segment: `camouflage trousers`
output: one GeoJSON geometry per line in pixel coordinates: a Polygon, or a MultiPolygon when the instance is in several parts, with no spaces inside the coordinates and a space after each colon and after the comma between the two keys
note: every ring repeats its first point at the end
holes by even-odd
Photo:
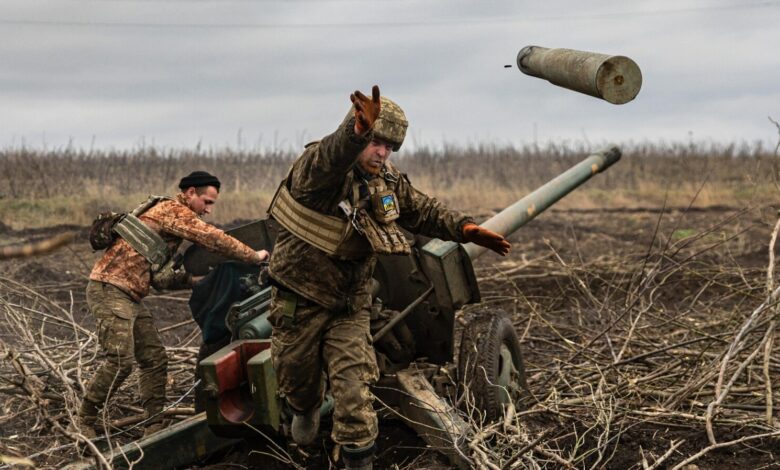
{"type": "Polygon", "coordinates": [[[373,395],[369,388],[378,378],[378,368],[370,334],[370,319],[368,309],[361,309],[348,315],[344,312],[334,312],[287,291],[280,291],[274,287],[269,320],[273,327],[271,355],[277,377],[280,393],[290,406],[299,411],[305,411],[320,405],[324,393],[323,372],[326,372],[334,402],[332,438],[335,443],[363,446],[372,443],[378,434],[377,418],[373,406],[373,395]]]}
{"type": "MultiPolygon", "coordinates": [[[[94,422],[100,409],[130,374],[136,360],[140,369],[139,385],[142,405],[149,417],[161,412],[166,401],[167,358],[165,350],[151,316],[150,312],[118,288],[110,284],[90,280],[87,287],[87,304],[96,321],[98,339],[102,355],[100,365],[89,383],[79,414],[86,423],[94,422]]],[[[148,423],[159,422],[164,417],[159,415],[148,423]]]]}

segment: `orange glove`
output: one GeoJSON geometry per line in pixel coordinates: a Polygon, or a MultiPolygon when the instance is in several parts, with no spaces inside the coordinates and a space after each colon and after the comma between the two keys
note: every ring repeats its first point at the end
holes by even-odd
{"type": "Polygon", "coordinates": [[[468,223],[463,226],[463,236],[465,240],[490,249],[502,256],[504,256],[509,253],[511,245],[504,237],[496,233],[472,223],[468,223]]]}
{"type": "Polygon", "coordinates": [[[380,93],[378,85],[374,85],[372,89],[372,98],[370,99],[358,90],[349,96],[355,108],[355,133],[362,136],[371,129],[376,119],[379,115],[381,107],[380,93]]]}

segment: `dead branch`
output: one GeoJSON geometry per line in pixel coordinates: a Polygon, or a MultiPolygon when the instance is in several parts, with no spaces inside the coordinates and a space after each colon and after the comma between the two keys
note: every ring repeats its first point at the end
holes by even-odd
{"type": "Polygon", "coordinates": [[[768,117],[769,121],[773,124],[774,124],[778,131],[779,136],[778,137],[778,142],[774,150],[774,155],[776,156],[778,155],[778,151],[780,148],[780,123],[771,118],[773,117],[769,116],[768,117]]]}
{"type": "Polygon", "coordinates": [[[672,468],[672,470],[681,470],[687,465],[697,460],[706,454],[716,449],[727,447],[757,439],[772,438],[780,435],[780,430],[766,433],[746,436],[741,438],[726,442],[713,444],[705,448],[685,459],[672,468]]]}

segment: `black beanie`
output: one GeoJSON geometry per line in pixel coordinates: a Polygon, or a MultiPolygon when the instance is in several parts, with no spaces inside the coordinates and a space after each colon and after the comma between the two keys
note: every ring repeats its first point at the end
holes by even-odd
{"type": "Polygon", "coordinates": [[[218,191],[220,188],[220,182],[218,178],[204,171],[195,171],[182,178],[179,184],[179,188],[183,191],[190,187],[214,186],[218,191]]]}

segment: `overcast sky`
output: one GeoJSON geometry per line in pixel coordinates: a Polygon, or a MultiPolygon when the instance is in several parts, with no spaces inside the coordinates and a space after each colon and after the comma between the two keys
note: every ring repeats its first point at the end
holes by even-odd
{"type": "Polygon", "coordinates": [[[3,0],[0,4],[0,146],[59,147],[133,148],[138,146],[191,147],[296,148],[335,129],[349,107],[349,93],[356,88],[368,92],[373,83],[404,108],[410,121],[409,145],[492,142],[506,144],[584,141],[594,143],[657,140],[763,141],[773,149],[779,134],[767,117],[780,121],[780,1],[729,0],[585,1],[572,0],[528,1],[388,0],[381,1],[141,0],[3,0]],[[635,101],[618,106],[520,74],[515,64],[517,51],[526,45],[561,47],[630,56],[643,71],[643,87],[635,101]]]}

